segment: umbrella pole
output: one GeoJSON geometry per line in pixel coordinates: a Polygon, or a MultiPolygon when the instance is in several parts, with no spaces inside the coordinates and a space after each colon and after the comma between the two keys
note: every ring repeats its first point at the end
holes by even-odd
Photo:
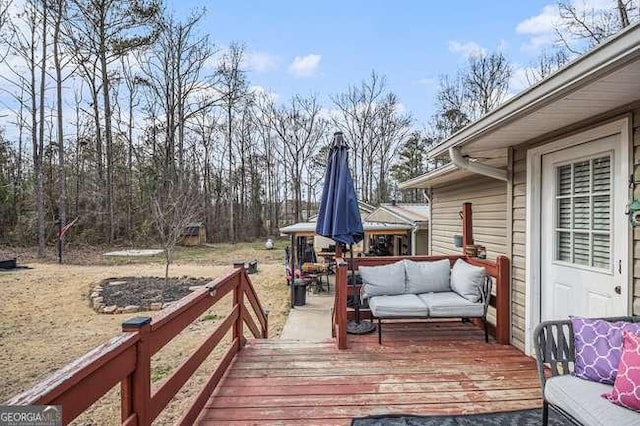
{"type": "Polygon", "coordinates": [[[353,246],[351,243],[350,248],[351,274],[352,296],[354,300],[355,321],[349,321],[347,324],[347,333],[358,335],[371,333],[376,330],[376,326],[370,321],[360,321],[360,297],[355,291],[356,287],[355,276],[353,252],[353,246]]]}
{"type": "MultiPolygon", "coordinates": [[[[356,324],[360,324],[360,299],[359,294],[352,294],[354,302],[355,316],[355,320],[356,324]]],[[[355,277],[354,263],[353,250],[353,243],[350,246],[350,254],[351,276],[351,280],[352,290],[355,290],[356,286],[355,277]]]]}
{"type": "Polygon", "coordinates": [[[296,237],[295,234],[292,234],[291,239],[290,267],[291,274],[290,291],[290,298],[291,308],[295,308],[295,249],[295,241],[296,237]]]}

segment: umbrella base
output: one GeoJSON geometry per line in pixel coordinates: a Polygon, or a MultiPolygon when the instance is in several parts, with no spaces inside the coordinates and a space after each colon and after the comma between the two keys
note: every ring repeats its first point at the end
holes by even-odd
{"type": "Polygon", "coordinates": [[[376,330],[376,325],[369,321],[363,321],[359,322],[353,321],[349,321],[347,324],[347,333],[357,335],[367,334],[372,332],[376,330]]]}

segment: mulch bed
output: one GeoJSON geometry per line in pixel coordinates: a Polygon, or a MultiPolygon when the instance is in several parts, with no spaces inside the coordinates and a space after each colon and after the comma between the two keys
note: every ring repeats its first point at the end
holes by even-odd
{"type": "Polygon", "coordinates": [[[120,277],[102,280],[98,286],[94,288],[90,297],[95,310],[102,313],[108,313],[131,312],[149,310],[158,310],[170,303],[178,300],[189,294],[198,287],[208,284],[213,279],[207,278],[194,278],[190,277],[170,278],[165,284],[165,279],[160,277],[120,277]]]}

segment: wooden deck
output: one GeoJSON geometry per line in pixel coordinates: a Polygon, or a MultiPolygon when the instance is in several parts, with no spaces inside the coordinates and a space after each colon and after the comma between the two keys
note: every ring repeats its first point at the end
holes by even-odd
{"type": "Polygon", "coordinates": [[[482,330],[472,325],[457,322],[384,324],[383,345],[379,347],[376,333],[365,336],[349,336],[349,350],[338,351],[333,340],[321,342],[304,342],[273,340],[252,340],[237,356],[220,385],[206,405],[199,418],[199,425],[264,424],[287,424],[346,425],[355,417],[387,413],[408,414],[460,414],[533,408],[541,406],[540,391],[534,361],[513,347],[484,342],[482,330]]]}

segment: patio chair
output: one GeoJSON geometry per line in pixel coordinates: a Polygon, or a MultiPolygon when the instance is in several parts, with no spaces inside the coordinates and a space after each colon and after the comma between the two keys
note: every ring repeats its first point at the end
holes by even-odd
{"type": "MultiPolygon", "coordinates": [[[[545,393],[545,386],[551,378],[574,373],[575,359],[574,333],[571,320],[564,320],[546,321],[539,324],[534,331],[534,341],[538,373],[543,397],[543,425],[548,425],[549,410],[550,406],[557,412],[573,424],[579,425],[582,424],[563,408],[552,404],[547,399],[545,393]]],[[[635,322],[640,322],[640,317],[614,317],[601,319],[612,322],[618,321],[635,322]]]]}

